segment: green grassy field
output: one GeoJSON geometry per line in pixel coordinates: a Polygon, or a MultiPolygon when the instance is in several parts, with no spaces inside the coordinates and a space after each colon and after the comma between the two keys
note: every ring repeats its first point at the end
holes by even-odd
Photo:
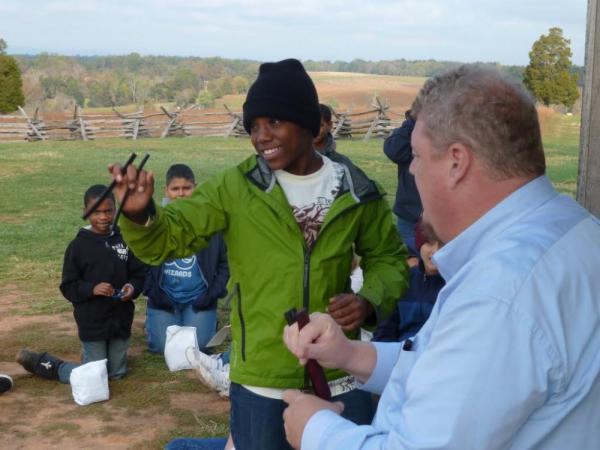
{"type": "MultiPolygon", "coordinates": [[[[53,142],[0,144],[0,309],[2,317],[46,317],[60,316],[68,322],[71,306],[61,297],[58,287],[64,249],[83,223],[81,219],[83,191],[91,184],[108,183],[107,164],[114,161],[124,161],[130,152],[152,154],[147,166],[157,174],[158,182],[156,197],[159,202],[164,185],[163,176],[168,166],[176,162],[187,163],[193,168],[199,181],[235,164],[253,153],[249,139],[196,138],[173,139],[145,139],[137,141],[109,140],[90,142],[53,142]]],[[[143,417],[146,410],[158,410],[169,415],[170,424],[150,437],[140,448],[158,448],[172,437],[186,435],[219,435],[227,432],[227,415],[222,412],[197,415],[193,410],[179,408],[171,399],[178,395],[186,396],[198,392],[211,396],[187,373],[168,373],[161,356],[151,355],[144,351],[144,337],[141,325],[144,313],[143,301],[138,301],[132,348],[130,375],[122,381],[111,384],[112,401],[80,409],[74,408],[57,419],[46,431],[57,438],[83,436],[84,430],[72,424],[72,418],[79,414],[90,415],[104,421],[103,429],[107,432],[121,433],[111,417],[115,407],[129,417],[143,417]]],[[[579,117],[554,115],[544,123],[544,139],[547,155],[549,176],[561,192],[574,195],[576,186],[579,132],[579,117]]],[[[32,326],[25,324],[13,330],[0,347],[0,364],[12,362],[16,351],[22,346],[50,349],[59,353],[73,354],[78,351],[78,340],[73,330],[58,332],[46,321],[32,326]]],[[[396,180],[396,167],[382,155],[382,141],[342,141],[337,144],[339,151],[349,156],[372,177],[379,181],[390,194],[388,198],[392,203],[396,180]]],[[[17,380],[24,397],[15,407],[18,414],[5,418],[0,437],[19,439],[20,414],[26,414],[27,406],[37,405],[39,392],[56,397],[65,404],[71,404],[70,390],[66,387],[25,376],[17,380]]]]}

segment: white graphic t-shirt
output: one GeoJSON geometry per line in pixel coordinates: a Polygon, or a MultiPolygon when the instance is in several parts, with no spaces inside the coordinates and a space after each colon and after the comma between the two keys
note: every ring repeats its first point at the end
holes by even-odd
{"type": "Polygon", "coordinates": [[[277,179],[284,192],[302,232],[308,247],[312,246],[318,235],[325,216],[341,188],[341,183],[344,173],[343,167],[339,164],[320,154],[324,164],[319,170],[311,174],[302,176],[292,174],[281,169],[274,172],[277,179]]]}
{"type": "MultiPolygon", "coordinates": [[[[302,232],[308,247],[312,246],[317,238],[325,217],[330,207],[340,190],[344,171],[341,165],[324,156],[320,155],[323,160],[323,165],[318,171],[306,176],[299,176],[280,170],[274,172],[277,179],[284,192],[302,232]]],[[[339,395],[354,389],[354,380],[350,377],[345,377],[329,383],[333,395],[339,395]]],[[[284,389],[244,385],[245,388],[258,395],[274,399],[281,399],[284,389]]]]}

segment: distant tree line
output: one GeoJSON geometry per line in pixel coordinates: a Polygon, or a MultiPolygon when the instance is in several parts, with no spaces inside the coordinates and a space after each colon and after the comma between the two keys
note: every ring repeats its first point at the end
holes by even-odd
{"type": "MultiPolygon", "coordinates": [[[[43,53],[38,55],[13,55],[22,73],[24,98],[30,104],[36,105],[44,102],[75,103],[85,107],[101,107],[152,102],[172,102],[182,106],[194,103],[210,107],[216,99],[229,94],[244,94],[256,76],[260,62],[240,59],[158,56],[143,56],[137,53],[119,56],[66,56],[43,53]]],[[[339,71],[386,75],[430,77],[459,66],[460,62],[428,60],[410,60],[370,61],[356,59],[350,62],[338,61],[303,61],[308,71],[339,71]]],[[[524,66],[505,66],[495,63],[477,63],[483,66],[497,69],[516,79],[523,80],[524,66]]],[[[570,70],[577,73],[583,69],[573,66],[570,70]]]]}
{"type": "Polygon", "coordinates": [[[182,106],[193,103],[211,106],[216,98],[229,94],[245,93],[251,80],[255,78],[260,62],[216,58],[189,58],[162,56],[142,56],[136,53],[122,56],[76,56],[72,57],[43,53],[39,55],[17,55],[16,58],[23,74],[24,90],[28,102],[35,103],[57,98],[70,99],[79,105],[89,107],[126,105],[131,103],[142,104],[148,102],[172,102],[182,106]]]}

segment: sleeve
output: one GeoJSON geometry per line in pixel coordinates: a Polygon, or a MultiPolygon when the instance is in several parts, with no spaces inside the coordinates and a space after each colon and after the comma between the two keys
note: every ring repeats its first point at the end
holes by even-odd
{"type": "Polygon", "coordinates": [[[216,247],[217,253],[215,272],[211,281],[210,279],[208,291],[194,302],[194,310],[199,309],[203,309],[210,305],[210,307],[214,306],[219,298],[224,298],[227,294],[227,284],[229,280],[229,268],[227,258],[227,252],[225,243],[221,234],[217,234],[212,238],[215,242],[211,242],[210,245],[216,247]]]}
{"type": "Polygon", "coordinates": [[[380,410],[371,426],[357,426],[334,414],[321,410],[310,419],[303,434],[302,449],[334,449],[343,448],[348,450],[385,449],[486,449],[491,450],[508,448],[516,435],[533,413],[545,403],[564,383],[564,368],[549,340],[530,317],[522,314],[505,302],[489,299],[471,299],[440,315],[427,347],[416,357],[417,351],[401,351],[379,404],[380,410]]]}
{"type": "Polygon", "coordinates": [[[191,198],[181,199],[168,205],[164,208],[156,207],[156,215],[147,226],[141,226],[131,221],[126,217],[121,217],[120,222],[121,231],[126,242],[140,260],[151,265],[157,265],[165,261],[189,256],[207,246],[210,236],[227,228],[227,219],[221,196],[221,191],[223,176],[205,182],[196,188],[191,198]]]}
{"type": "Polygon", "coordinates": [[[395,308],[391,315],[380,323],[375,330],[373,334],[373,341],[384,342],[398,342],[398,331],[400,319],[398,308],[395,308]]]}
{"type": "Polygon", "coordinates": [[[225,297],[227,294],[227,285],[230,275],[227,256],[227,248],[222,236],[218,235],[219,243],[219,252],[218,265],[214,281],[210,288],[210,293],[211,297],[216,299],[225,297]]]}
{"type": "Polygon", "coordinates": [[[128,281],[134,288],[134,292],[133,299],[137,298],[144,291],[144,286],[147,270],[147,266],[140,261],[130,250],[129,258],[127,262],[128,270],[128,281]]]}
{"type": "Polygon", "coordinates": [[[408,119],[403,122],[401,126],[393,131],[392,134],[385,139],[383,148],[385,154],[389,159],[397,164],[405,165],[411,163],[412,157],[411,136],[416,122],[412,119],[408,119]]]}
{"type": "Polygon", "coordinates": [[[63,262],[62,278],[60,286],[60,289],[64,297],[72,303],[82,303],[89,300],[93,297],[94,284],[83,280],[83,274],[77,262],[76,242],[72,241],[66,249],[63,262]]]}
{"type": "Polygon", "coordinates": [[[359,294],[372,304],[377,315],[378,323],[388,316],[393,310],[396,303],[408,286],[408,267],[406,263],[406,258],[408,254],[406,247],[402,242],[392,222],[392,215],[387,203],[383,198],[366,203],[362,212],[360,226],[355,243],[355,251],[361,258],[361,267],[363,271],[364,282],[359,294]]]}
{"type": "Polygon", "coordinates": [[[146,265],[146,270],[144,280],[144,286],[143,291],[144,295],[149,296],[154,286],[154,280],[152,274],[152,266],[150,266],[146,265]]]}

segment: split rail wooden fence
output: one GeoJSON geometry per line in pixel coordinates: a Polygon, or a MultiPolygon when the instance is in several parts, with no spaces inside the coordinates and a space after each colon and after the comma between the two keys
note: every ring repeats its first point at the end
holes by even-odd
{"type": "MultiPolygon", "coordinates": [[[[149,137],[157,138],[207,136],[228,137],[242,137],[248,135],[243,127],[243,116],[241,112],[235,112],[224,106],[224,111],[204,111],[194,106],[183,110],[169,111],[162,107],[160,111],[145,113],[143,109],[132,113],[123,113],[114,108],[107,114],[87,114],[81,107],[75,107],[72,117],[49,115],[44,118],[37,108],[31,115],[19,106],[19,115],[0,115],[0,141],[83,140],[90,140],[108,138],[125,138],[134,140],[149,137]]],[[[370,110],[358,112],[347,111],[343,112],[333,110],[333,126],[332,133],[336,139],[346,139],[361,138],[368,140],[374,138],[384,138],[403,121],[404,115],[390,111],[389,107],[376,97],[370,110]]]]}

